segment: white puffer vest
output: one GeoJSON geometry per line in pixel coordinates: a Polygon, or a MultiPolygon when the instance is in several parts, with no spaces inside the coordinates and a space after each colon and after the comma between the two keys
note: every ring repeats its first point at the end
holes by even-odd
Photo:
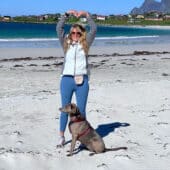
{"type": "Polygon", "coordinates": [[[88,71],[87,70],[87,56],[86,56],[84,51],[82,47],[79,43],[74,43],[73,45],[72,43],[66,53],[64,62],[63,67],[62,75],[86,75],[88,71]]]}

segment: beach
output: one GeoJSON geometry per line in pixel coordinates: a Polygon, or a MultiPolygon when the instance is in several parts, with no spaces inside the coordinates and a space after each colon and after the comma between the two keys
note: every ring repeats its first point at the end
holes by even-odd
{"type": "MultiPolygon", "coordinates": [[[[146,44],[141,45],[107,46],[92,46],[89,57],[89,65],[91,72],[89,80],[90,89],[87,106],[87,118],[90,123],[103,138],[107,148],[126,146],[129,149],[97,154],[89,157],[89,150],[80,150],[71,157],[67,157],[66,154],[70,147],[70,141],[64,148],[56,148],[58,136],[59,122],[59,117],[60,113],[58,109],[61,105],[60,100],[60,76],[63,60],[63,53],[60,48],[0,48],[0,149],[0,170],[68,170],[77,170],[81,168],[83,170],[118,170],[122,169],[145,170],[168,170],[170,166],[169,160],[170,158],[170,92],[170,55],[169,44],[146,44]]],[[[66,132],[66,140],[71,141],[71,136],[67,127],[66,132]]],[[[76,102],[74,95],[72,102],[76,102]]],[[[76,147],[80,147],[78,141],[76,147]]]]}

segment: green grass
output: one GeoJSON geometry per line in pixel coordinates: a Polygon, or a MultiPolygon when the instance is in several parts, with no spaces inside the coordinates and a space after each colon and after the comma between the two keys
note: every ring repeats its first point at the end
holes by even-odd
{"type": "MultiPolygon", "coordinates": [[[[141,20],[140,22],[128,23],[128,19],[126,18],[119,18],[115,17],[113,18],[107,19],[104,21],[95,20],[96,24],[103,25],[140,25],[144,26],[151,25],[155,25],[170,26],[170,20],[164,21],[151,21],[141,20]]],[[[20,22],[37,23],[55,23],[59,20],[58,19],[53,17],[52,19],[52,17],[44,20],[43,21],[39,21],[37,17],[33,16],[33,17],[20,16],[22,17],[14,17],[13,20],[15,22],[20,22]]],[[[76,19],[78,18],[72,17],[66,22],[72,24],[77,22],[80,20],[76,19]]]]}

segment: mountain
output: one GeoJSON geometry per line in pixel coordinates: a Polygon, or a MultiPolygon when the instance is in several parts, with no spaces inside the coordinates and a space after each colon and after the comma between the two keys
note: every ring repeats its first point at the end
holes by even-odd
{"type": "Polygon", "coordinates": [[[158,2],[154,0],[145,0],[141,7],[137,8],[135,7],[131,12],[131,14],[141,14],[146,13],[152,11],[157,11],[165,13],[170,13],[170,0],[161,0],[161,2],[158,2]]]}
{"type": "Polygon", "coordinates": [[[170,13],[170,0],[162,0],[161,4],[162,2],[162,7],[161,5],[163,12],[168,13],[170,13]]]}

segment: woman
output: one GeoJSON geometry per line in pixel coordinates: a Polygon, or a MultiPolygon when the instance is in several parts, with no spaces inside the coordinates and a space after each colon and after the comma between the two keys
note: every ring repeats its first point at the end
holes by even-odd
{"type": "MultiPolygon", "coordinates": [[[[88,51],[95,37],[96,31],[96,26],[90,15],[87,12],[83,11],[78,12],[74,10],[70,10],[63,15],[57,25],[57,32],[59,40],[64,51],[65,57],[62,71],[62,75],[60,84],[60,88],[62,107],[69,103],[71,103],[71,98],[72,100],[73,93],[75,93],[77,105],[81,113],[85,118],[86,116],[86,106],[89,89],[88,78],[88,51]],[[64,31],[64,26],[66,19],[70,16],[68,15],[73,15],[77,17],[79,17],[83,16],[87,18],[87,21],[90,27],[90,31],[87,33],[85,29],[82,25],[78,24],[74,24],[71,28],[69,34],[65,36],[64,31]]],[[[68,114],[63,112],[61,112],[60,119],[60,130],[59,141],[58,145],[60,146],[64,145],[65,141],[64,133],[65,131],[68,119],[68,114]]]]}

